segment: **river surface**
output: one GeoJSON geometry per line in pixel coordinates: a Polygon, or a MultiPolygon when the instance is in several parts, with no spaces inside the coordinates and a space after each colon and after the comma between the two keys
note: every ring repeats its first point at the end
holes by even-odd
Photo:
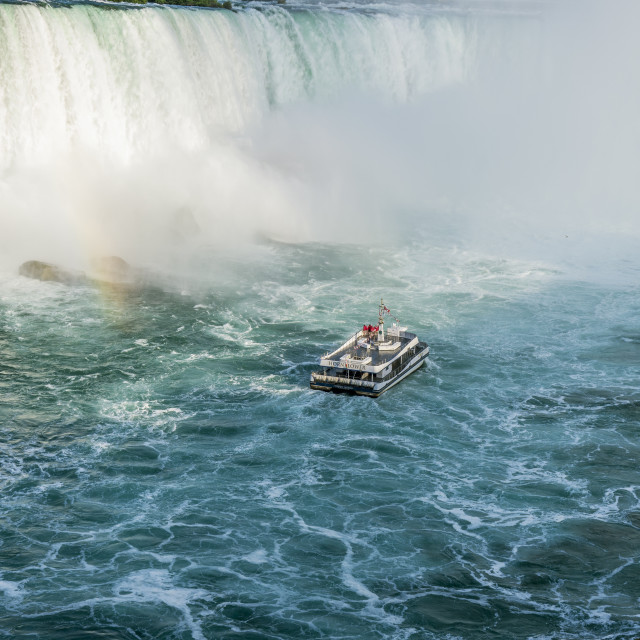
{"type": "Polygon", "coordinates": [[[638,45],[633,20],[618,20],[613,38],[591,56],[598,9],[549,15],[546,5],[507,3],[430,4],[306,2],[283,7],[253,3],[236,13],[172,8],[110,9],[92,5],[0,5],[0,638],[44,640],[249,640],[634,639],[640,637],[640,321],[637,197],[638,84],[627,71],[638,45]],[[431,346],[427,364],[377,400],[309,390],[309,376],[321,356],[376,316],[380,297],[397,317],[431,346]],[[144,269],[144,281],[132,286],[44,282],[17,275],[21,260],[38,259],[86,270],[94,256],[115,254],[144,269]]]}
{"type": "Polygon", "coordinates": [[[191,291],[169,286],[132,292],[102,291],[6,276],[1,284],[0,351],[2,366],[2,627],[7,637],[77,638],[319,638],[636,637],[638,628],[640,518],[637,461],[640,454],[638,368],[640,361],[638,286],[605,287],[568,279],[541,266],[431,249],[418,241],[399,250],[269,245],[251,260],[231,266],[234,283],[191,291]],[[307,379],[318,357],[364,321],[375,321],[376,303],[362,295],[377,264],[376,283],[392,310],[431,344],[429,364],[378,400],[312,392],[307,379]]]}

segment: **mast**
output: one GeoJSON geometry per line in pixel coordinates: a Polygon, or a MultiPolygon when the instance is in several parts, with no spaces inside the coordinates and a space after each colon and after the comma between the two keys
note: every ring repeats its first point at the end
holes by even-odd
{"type": "Polygon", "coordinates": [[[384,303],[382,297],[379,308],[379,324],[378,341],[384,341],[384,318],[383,320],[384,303]]]}

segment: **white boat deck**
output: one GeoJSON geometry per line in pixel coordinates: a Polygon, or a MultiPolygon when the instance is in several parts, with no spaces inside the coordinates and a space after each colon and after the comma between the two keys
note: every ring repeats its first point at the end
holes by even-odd
{"type": "Polygon", "coordinates": [[[345,370],[353,370],[377,374],[412,347],[417,346],[418,340],[416,335],[402,329],[395,331],[388,331],[384,340],[380,341],[375,336],[367,340],[364,336],[362,331],[358,332],[332,353],[326,355],[320,359],[320,365],[324,368],[336,371],[345,370]]]}
{"type": "Polygon", "coordinates": [[[353,342],[344,344],[338,349],[323,359],[341,363],[344,367],[345,360],[353,364],[357,364],[359,359],[362,365],[374,367],[386,364],[395,358],[402,348],[408,345],[415,336],[412,334],[406,334],[399,337],[395,336],[391,336],[381,343],[374,339],[369,342],[367,342],[361,338],[353,342]]]}

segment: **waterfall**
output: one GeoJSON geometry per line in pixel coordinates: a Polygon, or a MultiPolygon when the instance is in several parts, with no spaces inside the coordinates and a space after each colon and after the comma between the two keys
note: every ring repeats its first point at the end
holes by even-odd
{"type": "Polygon", "coordinates": [[[549,232],[561,239],[579,232],[638,234],[636,223],[640,86],[628,67],[640,52],[633,28],[636,6],[609,14],[596,3],[552,7],[530,3],[398,4],[289,4],[286,8],[252,3],[235,12],[154,6],[111,7],[72,3],[64,6],[0,3],[0,257],[86,260],[89,255],[114,253],[152,262],[164,257],[186,234],[178,228],[181,220],[201,242],[228,245],[260,234],[299,240],[385,241],[396,232],[412,235],[413,226],[427,227],[430,237],[493,239],[516,250],[549,232]]]}
{"type": "Polygon", "coordinates": [[[290,11],[275,7],[234,12],[147,7],[140,9],[110,9],[84,5],[61,7],[0,4],[0,171],[15,162],[44,163],[75,147],[94,150],[126,163],[168,146],[197,151],[219,136],[241,133],[269,112],[290,104],[329,98],[345,90],[372,92],[389,100],[403,102],[443,86],[465,80],[474,64],[474,34],[466,21],[431,15],[298,10],[290,11]]]}

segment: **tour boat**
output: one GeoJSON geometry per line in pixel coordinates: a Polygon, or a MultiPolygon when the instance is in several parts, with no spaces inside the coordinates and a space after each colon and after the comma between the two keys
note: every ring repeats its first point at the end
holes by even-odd
{"type": "Polygon", "coordinates": [[[381,299],[377,326],[366,325],[334,351],[325,355],[320,358],[321,370],[312,372],[310,382],[311,389],[341,393],[349,393],[374,397],[378,397],[421,366],[429,354],[429,346],[414,334],[407,331],[407,327],[401,327],[397,319],[385,333],[384,323],[385,317],[394,317],[381,299]]]}

